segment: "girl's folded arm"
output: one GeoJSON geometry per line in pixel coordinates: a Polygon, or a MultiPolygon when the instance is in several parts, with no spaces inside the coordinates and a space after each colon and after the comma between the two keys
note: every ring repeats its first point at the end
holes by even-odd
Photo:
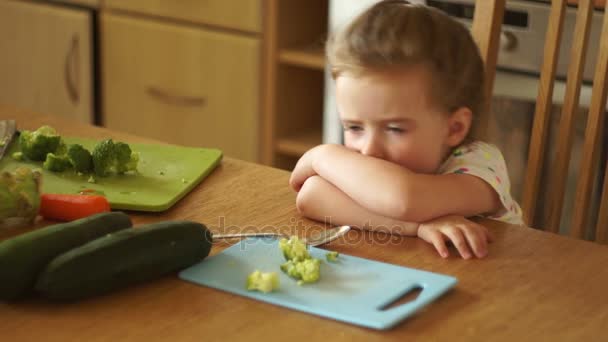
{"type": "Polygon", "coordinates": [[[419,224],[415,223],[403,222],[376,214],[362,207],[337,188],[319,176],[312,176],[307,179],[298,194],[296,204],[299,212],[304,216],[321,221],[330,221],[331,224],[338,225],[349,225],[363,229],[374,230],[380,230],[401,235],[416,236],[419,224]]]}
{"type": "Polygon", "coordinates": [[[418,174],[385,160],[365,156],[336,145],[325,145],[316,158],[313,158],[312,165],[314,172],[338,188],[362,207],[381,216],[393,218],[400,221],[413,222],[422,222],[445,215],[473,216],[479,214],[497,212],[502,206],[497,194],[493,188],[483,180],[472,175],[456,174],[434,175],[418,174]]]}

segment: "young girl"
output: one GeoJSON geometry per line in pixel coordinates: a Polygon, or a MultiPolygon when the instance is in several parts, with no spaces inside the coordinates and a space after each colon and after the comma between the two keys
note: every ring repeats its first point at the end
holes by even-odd
{"type": "Polygon", "coordinates": [[[468,30],[462,25],[438,10],[397,0],[387,0],[375,4],[327,42],[327,55],[336,84],[336,97],[339,114],[344,128],[344,146],[326,144],[315,147],[303,155],[292,172],[290,184],[297,192],[297,208],[305,216],[319,220],[330,218],[333,224],[346,224],[366,229],[388,228],[392,233],[417,236],[432,244],[442,257],[449,256],[446,241],[451,241],[463,258],[485,257],[490,236],[486,228],[467,219],[471,216],[480,215],[515,224],[522,224],[521,210],[510,194],[509,180],[504,160],[497,147],[468,137],[476,116],[483,104],[483,62],[468,30]]]}

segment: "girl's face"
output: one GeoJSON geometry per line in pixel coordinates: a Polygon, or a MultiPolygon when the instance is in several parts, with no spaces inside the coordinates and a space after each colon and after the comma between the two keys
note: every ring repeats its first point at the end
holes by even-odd
{"type": "Polygon", "coordinates": [[[429,91],[431,85],[429,72],[423,67],[398,70],[371,72],[355,76],[343,73],[336,80],[336,97],[339,114],[344,128],[344,139],[346,147],[359,153],[393,162],[417,173],[436,173],[442,162],[453,147],[461,143],[470,127],[471,113],[467,108],[461,108],[452,113],[447,113],[431,102],[429,91]]]}

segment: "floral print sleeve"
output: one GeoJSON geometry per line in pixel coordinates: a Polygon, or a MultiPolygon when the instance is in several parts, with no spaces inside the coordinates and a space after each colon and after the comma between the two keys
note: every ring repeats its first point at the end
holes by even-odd
{"type": "Polygon", "coordinates": [[[501,152],[496,146],[486,143],[477,141],[469,144],[463,145],[454,150],[450,156],[441,167],[439,173],[444,174],[452,173],[473,175],[485,181],[495,190],[499,197],[503,206],[503,209],[487,217],[512,224],[523,225],[521,209],[510,193],[510,183],[505,162],[501,152]]]}

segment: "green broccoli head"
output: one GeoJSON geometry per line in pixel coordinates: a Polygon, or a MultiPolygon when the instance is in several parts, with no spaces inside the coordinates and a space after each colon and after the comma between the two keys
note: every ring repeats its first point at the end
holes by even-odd
{"type": "Polygon", "coordinates": [[[139,160],[139,153],[133,152],[128,144],[121,142],[117,142],[113,145],[116,151],[117,159],[117,173],[123,173],[131,171],[136,171],[139,160]]]}
{"type": "Polygon", "coordinates": [[[279,240],[279,247],[283,253],[286,260],[290,260],[297,261],[311,258],[310,257],[307,248],[306,244],[296,236],[292,236],[289,240],[283,238],[279,240]]]}
{"type": "Polygon", "coordinates": [[[67,170],[72,167],[72,165],[69,159],[66,155],[57,155],[53,153],[48,153],[45,160],[43,164],[43,168],[50,171],[57,172],[62,172],[67,170]]]}
{"type": "Polygon", "coordinates": [[[70,162],[74,168],[77,172],[86,173],[93,171],[93,162],[91,153],[85,148],[79,144],[70,144],[67,149],[67,156],[70,162]]]}
{"type": "Polygon", "coordinates": [[[279,278],[276,272],[263,273],[258,270],[256,270],[247,277],[246,289],[250,291],[255,290],[267,293],[273,291],[279,288],[280,286],[279,278]]]}
{"type": "Polygon", "coordinates": [[[92,154],[93,168],[96,175],[102,177],[114,174],[122,174],[131,171],[136,171],[139,158],[139,154],[131,151],[130,145],[120,142],[115,142],[111,139],[107,139],[98,143],[94,148],[92,154]]]}
{"type": "Polygon", "coordinates": [[[34,131],[29,131],[25,130],[20,133],[19,140],[19,145],[24,157],[34,161],[44,161],[48,153],[56,153],[58,148],[61,146],[62,142],[61,136],[58,135],[55,129],[49,126],[42,126],[34,131]]]}

